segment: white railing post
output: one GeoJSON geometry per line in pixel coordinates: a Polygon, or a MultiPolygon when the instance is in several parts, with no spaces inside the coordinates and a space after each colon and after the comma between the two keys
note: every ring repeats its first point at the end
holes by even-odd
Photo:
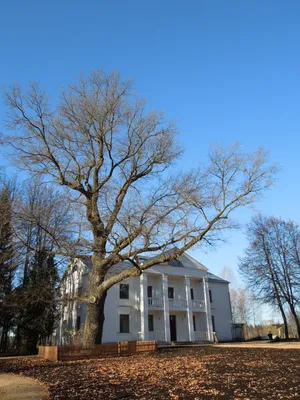
{"type": "Polygon", "coordinates": [[[194,330],[193,323],[193,317],[192,304],[190,286],[190,278],[186,276],[185,277],[185,285],[186,293],[187,311],[188,329],[189,337],[189,341],[194,342],[195,340],[194,330]]]}
{"type": "Polygon", "coordinates": [[[147,275],[143,272],[140,276],[140,307],[141,327],[141,340],[148,340],[148,307],[147,286],[147,275]]]}
{"type": "Polygon", "coordinates": [[[211,309],[210,301],[209,296],[209,291],[207,278],[203,277],[204,298],[205,303],[206,315],[207,326],[208,338],[209,341],[213,342],[213,330],[212,326],[211,309]]]}
{"type": "Polygon", "coordinates": [[[168,289],[168,276],[164,274],[162,275],[163,295],[164,315],[164,324],[165,340],[166,342],[170,342],[170,325],[169,308],[168,289]]]}

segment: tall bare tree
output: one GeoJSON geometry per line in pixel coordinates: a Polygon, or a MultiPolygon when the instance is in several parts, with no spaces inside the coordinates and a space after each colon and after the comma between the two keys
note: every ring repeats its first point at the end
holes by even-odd
{"type": "Polygon", "coordinates": [[[299,272],[300,270],[300,231],[299,226],[291,221],[284,221],[278,218],[270,217],[270,218],[259,215],[252,220],[248,227],[247,234],[250,244],[246,251],[245,257],[240,261],[240,270],[248,284],[257,295],[260,300],[276,306],[280,310],[285,326],[285,334],[288,338],[288,324],[286,307],[288,307],[295,320],[299,338],[300,336],[300,325],[297,310],[300,298],[299,272]]]}
{"type": "Polygon", "coordinates": [[[10,144],[14,161],[33,174],[41,175],[50,179],[53,185],[61,185],[78,214],[78,236],[72,248],[61,246],[57,253],[78,257],[91,257],[92,265],[88,295],[80,300],[88,304],[84,334],[84,345],[90,345],[101,342],[104,317],[104,306],[107,290],[115,284],[126,278],[139,275],[146,269],[161,262],[174,259],[197,243],[212,243],[221,231],[236,226],[230,218],[233,210],[257,201],[262,192],[272,184],[275,168],[267,163],[266,154],[262,149],[250,154],[243,153],[237,145],[227,149],[217,148],[210,152],[208,165],[188,172],[176,173],[170,167],[182,152],[176,141],[176,129],[173,123],[167,123],[161,113],[146,110],[145,102],[140,100],[134,93],[129,81],[123,82],[117,73],[108,75],[99,70],[86,77],[82,76],[76,84],[63,91],[56,107],[51,108],[46,95],[36,84],[31,84],[26,93],[16,83],[5,91],[5,100],[9,110],[8,127],[15,132],[5,140],[10,144]],[[132,266],[120,271],[113,270],[114,265],[127,259],[132,266]],[[142,254],[153,255],[147,261],[141,262],[142,254]],[[169,251],[175,244],[177,249],[169,251]]]}
{"type": "Polygon", "coordinates": [[[29,267],[35,256],[36,252],[43,252],[46,250],[54,253],[57,247],[67,246],[72,236],[73,224],[71,209],[68,201],[61,192],[43,184],[39,176],[29,181],[22,182],[22,190],[14,208],[14,227],[16,239],[18,242],[20,250],[20,263],[23,264],[23,273],[21,279],[25,284],[30,272],[29,267]]]}

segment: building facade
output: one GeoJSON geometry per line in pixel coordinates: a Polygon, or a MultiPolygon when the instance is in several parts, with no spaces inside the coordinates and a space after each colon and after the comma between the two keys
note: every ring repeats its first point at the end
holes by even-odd
{"type": "MultiPolygon", "coordinates": [[[[156,340],[160,342],[212,342],[214,338],[213,333],[215,331],[219,341],[227,341],[232,340],[232,324],[230,300],[228,288],[228,282],[210,273],[207,268],[187,254],[183,254],[176,260],[147,269],[140,277],[129,278],[109,289],[107,295],[105,306],[105,318],[103,334],[103,343],[110,342],[141,340],[156,340]]],[[[61,308],[61,317],[56,334],[57,344],[65,344],[70,342],[70,336],[83,331],[85,317],[85,304],[74,301],[65,301],[61,308]]],[[[71,298],[77,296],[82,296],[88,287],[90,268],[90,261],[75,259],[69,266],[61,282],[60,288],[62,296],[71,298]]],[[[129,268],[129,262],[124,262],[117,265],[116,269],[129,268]]]]}

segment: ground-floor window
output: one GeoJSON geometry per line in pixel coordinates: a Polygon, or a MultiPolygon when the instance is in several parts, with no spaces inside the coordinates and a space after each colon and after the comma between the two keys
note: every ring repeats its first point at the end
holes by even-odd
{"type": "Polygon", "coordinates": [[[129,315],[127,314],[120,314],[120,333],[128,333],[130,332],[129,325],[129,315]]]}
{"type": "Polygon", "coordinates": [[[81,317],[79,316],[77,316],[76,323],[76,331],[80,330],[81,326],[81,317]]]}
{"type": "Polygon", "coordinates": [[[195,332],[196,330],[196,319],[194,314],[193,316],[193,328],[195,332]]]}
{"type": "Polygon", "coordinates": [[[213,332],[216,332],[215,325],[215,320],[214,316],[211,317],[212,321],[212,324],[213,332]]]}
{"type": "Polygon", "coordinates": [[[150,331],[154,331],[154,320],[153,315],[148,315],[148,330],[150,331]]]}

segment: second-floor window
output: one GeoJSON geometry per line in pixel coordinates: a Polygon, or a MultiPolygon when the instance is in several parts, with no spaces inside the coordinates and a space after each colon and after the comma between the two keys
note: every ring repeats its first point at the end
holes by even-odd
{"type": "Polygon", "coordinates": [[[147,294],[148,298],[152,298],[152,286],[148,286],[147,290],[147,294]]]}
{"type": "Polygon", "coordinates": [[[153,330],[154,332],[154,320],[153,315],[148,315],[148,331],[152,332],[153,330]]]}
{"type": "Polygon", "coordinates": [[[129,299],[129,284],[120,284],[120,299],[129,299]]]}
{"type": "Polygon", "coordinates": [[[168,298],[170,299],[174,299],[174,288],[172,287],[168,287],[168,298]]]}
{"type": "Polygon", "coordinates": [[[213,302],[212,297],[212,292],[213,291],[209,290],[209,299],[211,304],[213,302]]]}
{"type": "Polygon", "coordinates": [[[192,287],[190,290],[191,298],[191,300],[194,300],[194,291],[192,287]]]}

